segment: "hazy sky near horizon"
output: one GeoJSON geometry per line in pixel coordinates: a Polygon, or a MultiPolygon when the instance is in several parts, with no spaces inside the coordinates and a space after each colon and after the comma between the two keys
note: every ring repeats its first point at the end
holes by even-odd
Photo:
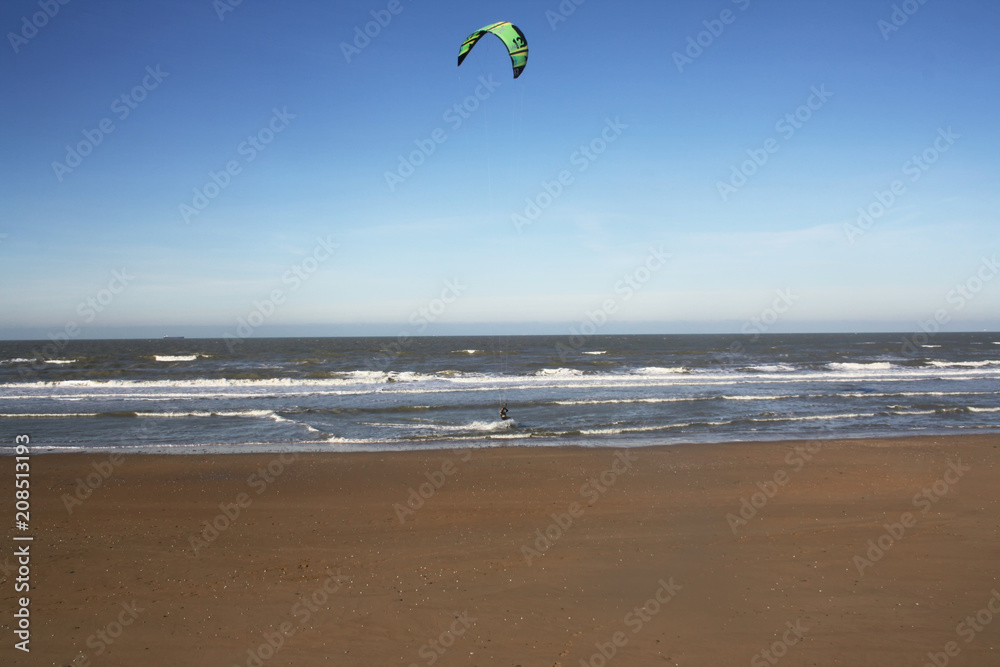
{"type": "Polygon", "coordinates": [[[1000,41],[1000,5],[992,0],[785,0],[492,2],[181,0],[147,2],[12,0],[0,7],[0,69],[4,82],[0,235],[0,338],[39,337],[73,327],[71,336],[184,334],[221,335],[248,321],[253,335],[385,332],[404,325],[414,332],[479,331],[563,331],[576,322],[607,319],[602,331],[738,331],[763,318],[769,331],[868,330],[914,331],[935,316],[949,330],[1000,328],[1000,159],[1000,41]],[[527,69],[515,81],[501,41],[488,35],[457,68],[457,50],[469,32],[499,19],[516,23],[528,38],[527,69]]]}

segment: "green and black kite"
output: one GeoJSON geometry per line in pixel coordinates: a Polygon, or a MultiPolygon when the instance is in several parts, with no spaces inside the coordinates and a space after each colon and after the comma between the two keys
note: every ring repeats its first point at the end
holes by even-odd
{"type": "Polygon", "coordinates": [[[515,79],[520,75],[526,66],[528,55],[528,46],[523,33],[518,27],[508,22],[498,22],[484,27],[468,36],[460,48],[458,59],[459,67],[470,51],[485,34],[491,33],[497,36],[504,44],[509,52],[513,69],[513,75],[515,79]]]}

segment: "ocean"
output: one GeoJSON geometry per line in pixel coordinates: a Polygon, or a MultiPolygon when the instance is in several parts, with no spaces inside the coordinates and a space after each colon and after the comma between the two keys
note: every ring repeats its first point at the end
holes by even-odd
{"type": "Polygon", "coordinates": [[[541,336],[384,338],[186,339],[43,342],[0,342],[0,429],[5,449],[18,434],[30,434],[34,452],[147,452],[191,454],[262,451],[365,451],[510,446],[609,446],[970,433],[1000,431],[1000,333],[941,333],[919,336],[921,345],[899,334],[541,336]],[[498,418],[502,404],[509,405],[510,421],[498,418]]]}

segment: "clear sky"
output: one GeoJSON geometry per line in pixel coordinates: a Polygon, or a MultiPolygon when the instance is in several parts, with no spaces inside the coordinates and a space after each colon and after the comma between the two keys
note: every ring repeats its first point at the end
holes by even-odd
{"type": "Polygon", "coordinates": [[[590,317],[603,332],[914,331],[935,316],[949,330],[1000,329],[1000,159],[1000,4],[993,0],[869,0],[485,1],[7,0],[0,9],[0,72],[3,78],[0,243],[0,338],[213,335],[235,332],[242,318],[252,335],[563,332],[590,317]],[[530,44],[528,67],[515,81],[501,41],[488,35],[457,68],[458,46],[477,28],[501,19],[518,24],[530,44]]]}

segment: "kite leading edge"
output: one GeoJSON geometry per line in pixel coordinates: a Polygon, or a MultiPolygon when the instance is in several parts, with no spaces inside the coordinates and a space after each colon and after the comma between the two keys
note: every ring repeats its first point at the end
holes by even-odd
{"type": "Polygon", "coordinates": [[[528,46],[525,38],[521,30],[509,22],[498,22],[482,28],[471,34],[462,44],[458,57],[459,67],[470,51],[483,36],[488,33],[496,35],[505,45],[510,55],[513,69],[513,77],[517,79],[526,66],[528,55],[528,46]]]}

